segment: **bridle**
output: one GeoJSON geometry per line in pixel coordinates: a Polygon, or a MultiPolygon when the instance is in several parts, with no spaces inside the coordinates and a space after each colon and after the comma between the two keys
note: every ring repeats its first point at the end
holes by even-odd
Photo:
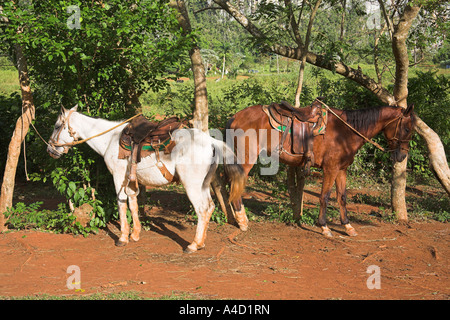
{"type": "Polygon", "coordinates": [[[55,138],[50,138],[47,144],[55,151],[56,151],[55,147],[63,147],[64,149],[62,153],[64,154],[68,152],[70,148],[76,145],[81,144],[111,131],[119,127],[137,117],[143,114],[142,112],[135,115],[108,129],[104,131],[87,138],[81,140],[77,137],[76,132],[70,125],[70,119],[71,115],[76,111],[74,110],[70,110],[66,118],[62,114],[60,115],[62,123],[57,132],[55,138]],[[66,127],[66,123],[69,134],[74,140],[69,143],[58,143],[59,138],[63,129],[66,127]]]}
{"type": "Polygon", "coordinates": [[[411,140],[401,139],[397,137],[398,132],[398,128],[399,128],[402,122],[405,117],[402,113],[401,115],[388,122],[383,128],[382,130],[383,130],[389,125],[395,121],[397,121],[395,128],[394,134],[392,138],[388,139],[388,143],[394,142],[395,143],[395,147],[396,148],[387,150],[389,152],[395,152],[397,149],[402,150],[408,152],[408,148],[404,148],[401,144],[403,143],[407,143],[411,140]]]}
{"type": "Polygon", "coordinates": [[[55,139],[51,137],[48,143],[52,148],[54,151],[56,147],[64,147],[63,154],[66,154],[72,146],[76,145],[78,141],[78,137],[76,136],[76,132],[70,125],[70,118],[74,111],[75,110],[70,110],[66,118],[61,113],[60,117],[62,122],[61,126],[58,129],[55,139]],[[60,135],[61,135],[62,131],[66,126],[67,123],[67,128],[70,136],[74,139],[74,141],[70,143],[66,143],[62,144],[58,143],[60,135]]]}

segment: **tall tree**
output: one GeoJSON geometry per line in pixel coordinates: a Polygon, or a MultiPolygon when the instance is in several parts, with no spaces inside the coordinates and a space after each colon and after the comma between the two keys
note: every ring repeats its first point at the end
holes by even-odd
{"type": "MultiPolygon", "coordinates": [[[[195,38],[191,38],[192,41],[190,46],[189,53],[194,79],[194,99],[193,126],[203,131],[208,131],[208,106],[207,91],[205,69],[199,47],[195,38]]],[[[177,19],[183,31],[184,37],[192,33],[192,29],[187,9],[184,0],[170,0],[170,6],[178,11],[177,19]]]]}
{"type": "MultiPolygon", "coordinates": [[[[21,146],[28,132],[31,121],[35,119],[35,108],[30,83],[27,60],[23,52],[22,46],[17,42],[13,46],[13,54],[15,58],[15,65],[18,71],[19,81],[22,97],[22,115],[18,118],[8,149],[7,159],[1,188],[0,203],[0,232],[6,230],[4,212],[12,206],[16,172],[18,162],[21,151],[21,146]]],[[[0,22],[4,25],[10,23],[8,16],[3,15],[3,6],[0,6],[0,22]]],[[[23,30],[17,26],[14,36],[19,38],[23,30]]]]}
{"type": "MultiPolygon", "coordinates": [[[[386,21],[392,35],[392,50],[395,58],[396,64],[395,81],[393,93],[397,106],[407,109],[408,86],[408,74],[409,62],[408,51],[406,43],[410,28],[420,9],[420,6],[411,6],[407,4],[399,18],[399,22],[393,27],[389,17],[385,14],[386,21]]],[[[399,220],[408,221],[405,196],[406,188],[406,177],[407,157],[401,162],[394,163],[391,187],[391,201],[393,210],[396,212],[399,220]]],[[[379,0],[381,7],[384,8],[383,0],[379,0]]]]}
{"type": "Polygon", "coordinates": [[[8,151],[6,164],[1,188],[0,203],[0,233],[6,229],[3,212],[12,206],[16,172],[18,162],[21,151],[21,146],[28,132],[31,122],[35,117],[35,108],[29,79],[27,61],[23,53],[22,47],[16,44],[14,47],[14,51],[16,59],[16,65],[19,75],[19,80],[22,96],[22,114],[17,121],[9,146],[8,151]]]}
{"type": "MultiPolygon", "coordinates": [[[[19,119],[10,144],[8,159],[3,180],[0,210],[0,219],[3,219],[3,212],[12,205],[12,194],[14,187],[14,180],[21,143],[27,133],[29,124],[34,117],[34,102],[31,94],[30,79],[34,89],[39,93],[40,101],[39,109],[58,112],[61,103],[66,106],[78,104],[92,115],[123,118],[124,112],[135,113],[135,107],[139,105],[139,95],[147,90],[158,90],[167,85],[167,70],[177,65],[182,52],[186,50],[186,37],[182,36],[174,13],[165,1],[132,1],[112,0],[107,2],[50,0],[17,2],[12,1],[1,1],[0,41],[14,54],[19,74],[23,100],[23,115],[19,119]]],[[[2,227],[5,221],[0,221],[2,227]]]]}

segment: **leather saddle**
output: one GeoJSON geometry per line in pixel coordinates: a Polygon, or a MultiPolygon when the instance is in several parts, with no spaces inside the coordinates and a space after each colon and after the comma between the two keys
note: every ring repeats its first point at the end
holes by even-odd
{"type": "Polygon", "coordinates": [[[163,175],[168,181],[172,181],[174,177],[167,169],[164,164],[160,161],[159,152],[163,150],[167,154],[171,152],[175,144],[171,139],[172,132],[178,129],[183,125],[176,116],[157,122],[148,120],[142,115],[133,119],[123,130],[120,138],[119,159],[124,159],[131,156],[131,167],[129,177],[130,182],[136,181],[136,173],[137,165],[141,160],[142,157],[146,157],[153,153],[156,153],[157,161],[157,165],[163,175]]]}
{"type": "Polygon", "coordinates": [[[318,101],[314,101],[311,105],[303,108],[296,108],[284,101],[263,106],[263,111],[268,115],[271,126],[282,133],[278,149],[280,153],[285,153],[300,160],[300,165],[303,165],[307,174],[309,174],[310,166],[314,163],[313,140],[315,136],[325,133],[327,118],[327,112],[318,101]]]}

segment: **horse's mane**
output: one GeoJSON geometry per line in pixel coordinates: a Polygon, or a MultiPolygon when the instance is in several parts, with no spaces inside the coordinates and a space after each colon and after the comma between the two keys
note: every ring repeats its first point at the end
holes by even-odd
{"type": "Polygon", "coordinates": [[[376,123],[379,119],[381,107],[371,107],[369,108],[353,110],[344,110],[347,117],[347,122],[355,129],[359,131],[366,131],[376,123]]]}

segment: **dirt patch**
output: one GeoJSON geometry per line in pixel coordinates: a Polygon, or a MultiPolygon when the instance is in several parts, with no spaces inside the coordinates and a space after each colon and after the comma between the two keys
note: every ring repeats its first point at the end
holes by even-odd
{"type": "MultiPolygon", "coordinates": [[[[155,191],[152,195],[152,202],[157,204],[159,195],[164,206],[153,205],[146,208],[149,230],[142,230],[140,241],[118,248],[113,245],[119,233],[117,224],[109,224],[108,228],[88,237],[55,234],[35,231],[10,232],[0,235],[0,296],[19,296],[35,294],[68,295],[85,295],[129,291],[138,291],[142,296],[154,297],[181,292],[186,292],[216,299],[450,299],[449,268],[449,224],[435,222],[413,223],[407,226],[385,223],[374,218],[366,221],[352,221],[352,225],[358,230],[360,236],[353,238],[346,236],[341,225],[330,225],[335,237],[330,240],[322,236],[318,227],[298,227],[276,222],[250,222],[248,232],[240,232],[235,226],[210,224],[205,249],[190,255],[183,253],[183,249],[192,241],[195,231],[195,223],[185,220],[188,203],[182,203],[168,210],[165,202],[168,198],[177,199],[184,196],[175,192],[159,194],[155,191]],[[67,273],[67,268],[72,265],[79,266],[81,274],[81,290],[68,290],[66,282],[71,273],[67,273]],[[381,289],[369,289],[366,282],[372,274],[367,272],[370,265],[379,267],[381,289]]],[[[254,194],[263,201],[267,199],[265,194],[254,194]]],[[[361,205],[361,212],[368,210],[361,205]]]]}

